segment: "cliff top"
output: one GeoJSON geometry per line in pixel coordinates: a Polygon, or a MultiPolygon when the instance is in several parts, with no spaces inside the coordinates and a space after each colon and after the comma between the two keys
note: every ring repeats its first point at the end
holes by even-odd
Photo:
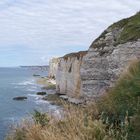
{"type": "Polygon", "coordinates": [[[61,58],[64,58],[66,61],[68,58],[77,57],[78,60],[81,56],[82,57],[87,54],[87,51],[81,51],[79,52],[67,54],[61,58]]]}
{"type": "Polygon", "coordinates": [[[140,12],[136,13],[135,15],[125,19],[123,19],[113,24],[106,29],[92,44],[91,47],[95,48],[102,47],[107,45],[109,45],[105,43],[109,40],[111,40],[112,45],[114,45],[114,46],[119,44],[123,44],[124,43],[138,40],[140,37],[140,12]]]}

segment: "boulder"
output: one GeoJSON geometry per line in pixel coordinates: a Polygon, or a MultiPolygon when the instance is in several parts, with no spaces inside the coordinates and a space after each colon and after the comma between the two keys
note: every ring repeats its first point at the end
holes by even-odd
{"type": "Polygon", "coordinates": [[[37,95],[46,95],[46,92],[37,92],[37,95]]]}
{"type": "Polygon", "coordinates": [[[66,95],[65,95],[58,96],[64,100],[68,100],[69,97],[66,95]]]}
{"type": "Polygon", "coordinates": [[[84,103],[84,100],[80,99],[73,98],[69,97],[68,99],[68,103],[69,102],[73,104],[77,104],[76,105],[84,103]]]}
{"type": "Polygon", "coordinates": [[[21,97],[14,97],[13,100],[26,100],[28,98],[24,96],[21,97]]]}
{"type": "Polygon", "coordinates": [[[41,75],[37,74],[33,74],[34,77],[39,77],[41,75]]]}

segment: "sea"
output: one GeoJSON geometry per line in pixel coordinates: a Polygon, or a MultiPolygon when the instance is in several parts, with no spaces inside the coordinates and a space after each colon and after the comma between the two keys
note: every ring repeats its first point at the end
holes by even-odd
{"type": "Polygon", "coordinates": [[[15,68],[0,68],[0,140],[4,140],[4,139],[6,135],[10,130],[11,126],[12,126],[17,123],[17,124],[25,118],[31,117],[32,113],[36,110],[43,112],[56,113],[58,113],[59,107],[54,105],[52,105],[47,101],[43,101],[41,96],[35,94],[39,91],[41,91],[41,85],[36,84],[37,77],[33,76],[35,74],[42,76],[47,76],[48,72],[43,70],[43,71],[39,69],[25,68],[17,67],[15,68]],[[14,97],[18,97],[19,96],[26,96],[28,100],[20,101],[13,100],[14,97]]]}

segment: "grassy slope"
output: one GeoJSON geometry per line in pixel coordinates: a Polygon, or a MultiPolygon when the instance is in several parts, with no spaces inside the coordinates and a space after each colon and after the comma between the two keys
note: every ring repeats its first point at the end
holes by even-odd
{"type": "Polygon", "coordinates": [[[127,72],[120,78],[118,82],[114,88],[110,90],[110,92],[99,101],[95,104],[90,105],[85,108],[66,106],[66,112],[65,116],[63,120],[51,119],[47,119],[47,123],[43,121],[47,118],[42,114],[36,113],[38,114],[34,115],[35,124],[30,125],[26,125],[26,127],[21,127],[17,129],[15,133],[12,133],[7,140],[140,140],[140,105],[139,101],[140,91],[140,62],[133,62],[133,63],[127,72]]]}
{"type": "Polygon", "coordinates": [[[121,121],[125,119],[125,114],[129,114],[127,115],[131,118],[130,120],[132,128],[129,134],[130,134],[129,138],[133,140],[138,139],[140,139],[140,62],[136,61],[137,62],[133,62],[128,70],[118,81],[115,87],[109,91],[109,93],[101,99],[98,103],[99,110],[104,112],[106,113],[108,118],[110,118],[111,121],[121,121]],[[137,137],[134,137],[135,136],[137,137]]]}
{"type": "Polygon", "coordinates": [[[119,22],[114,24],[115,25],[111,25],[113,26],[111,27],[118,26],[120,27],[124,29],[122,31],[120,35],[120,36],[117,41],[117,44],[124,43],[131,41],[135,41],[140,38],[140,12],[135,15],[129,18],[123,20],[119,22]]]}
{"type": "MultiPolygon", "coordinates": [[[[135,41],[140,38],[140,12],[139,12],[133,16],[130,17],[119,21],[120,22],[117,22],[110,26],[108,29],[111,29],[113,31],[115,29],[120,30],[120,29],[122,30],[117,37],[114,38],[115,42],[114,45],[122,44],[128,42],[135,41]]],[[[104,39],[106,34],[109,32],[106,30],[92,43],[91,47],[97,48],[104,47],[106,44],[106,42],[104,42],[101,44],[96,44],[97,41],[101,38],[103,38],[104,39]]]]}

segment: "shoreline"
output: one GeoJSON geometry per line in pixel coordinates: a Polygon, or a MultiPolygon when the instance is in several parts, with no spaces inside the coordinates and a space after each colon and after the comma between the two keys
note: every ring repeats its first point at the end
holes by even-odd
{"type": "Polygon", "coordinates": [[[73,98],[75,97],[70,97],[66,94],[57,93],[56,90],[56,83],[55,79],[54,79],[47,77],[41,77],[37,79],[37,84],[38,84],[42,86],[41,89],[42,91],[46,91],[48,93],[41,99],[43,100],[50,101],[51,104],[58,105],[62,105],[63,103],[78,105],[83,105],[85,104],[85,100],[81,98],[82,99],[73,98]]]}

